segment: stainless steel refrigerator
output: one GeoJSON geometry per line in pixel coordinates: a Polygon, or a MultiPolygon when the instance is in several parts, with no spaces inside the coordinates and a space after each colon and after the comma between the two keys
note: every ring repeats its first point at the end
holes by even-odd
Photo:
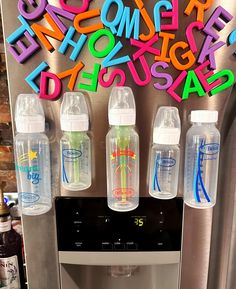
{"type": "MultiPolygon", "coordinates": [[[[232,86],[216,95],[199,97],[194,93],[186,100],[179,103],[163,90],[154,89],[155,78],[151,80],[149,84],[142,86],[135,84],[131,74],[127,73],[126,85],[131,87],[135,96],[137,112],[137,127],[140,137],[140,196],[148,199],[148,167],[152,128],[156,111],[160,106],[168,105],[176,106],[179,110],[182,125],[181,142],[181,160],[178,191],[178,197],[183,198],[184,164],[185,140],[186,132],[190,125],[189,116],[191,110],[204,109],[210,109],[219,111],[219,120],[218,125],[221,135],[221,147],[217,204],[213,209],[197,210],[184,205],[181,249],[177,255],[159,255],[154,252],[150,255],[139,255],[140,252],[134,252],[130,255],[110,255],[106,253],[91,256],[87,251],[84,256],[72,252],[72,256],[65,255],[72,261],[61,262],[61,256],[58,252],[57,230],[55,204],[49,213],[33,217],[23,216],[24,238],[28,285],[29,289],[62,289],[87,288],[94,289],[98,287],[105,289],[118,288],[140,288],[145,286],[151,289],[157,288],[206,289],[234,289],[236,285],[235,269],[236,245],[235,239],[236,221],[236,207],[235,203],[236,187],[236,88],[232,86]],[[134,268],[134,275],[130,278],[113,278],[109,275],[104,267],[123,265],[130,265],[136,266],[140,265],[139,269],[134,268]],[[102,258],[101,262],[97,262],[97,258],[102,258]],[[129,262],[123,259],[129,257],[129,262]]],[[[90,128],[92,139],[93,167],[93,179],[92,186],[87,190],[79,192],[68,192],[61,187],[60,174],[59,141],[61,136],[60,123],[59,119],[61,99],[54,101],[43,101],[47,125],[47,134],[50,140],[51,156],[52,191],[54,199],[58,197],[106,197],[106,182],[105,137],[108,130],[107,106],[111,87],[106,89],[99,84],[96,92],[84,91],[90,105],[90,128]]],[[[32,57],[24,63],[18,64],[6,48],[6,54],[8,77],[12,116],[14,121],[14,108],[17,95],[21,93],[32,93],[32,89],[25,81],[25,77],[31,73],[42,61],[46,61],[54,73],[59,73],[74,66],[68,55],[61,55],[58,51],[60,41],[50,39],[56,51],[50,52],[43,47],[32,57]]],[[[18,19],[18,2],[29,3],[34,1],[1,0],[4,34],[6,38],[21,25],[18,19]]],[[[216,53],[217,70],[228,69],[236,73],[236,59],[233,54],[236,49],[235,45],[225,46],[216,53]]],[[[190,1],[179,1],[179,28],[175,33],[175,42],[185,39],[185,29],[187,24],[192,22],[197,18],[195,9],[189,17],[184,16],[184,10],[190,1]]],[[[216,7],[220,5],[232,14],[236,13],[236,2],[231,1],[216,0],[205,13],[205,19],[209,18],[216,7]]],[[[84,64],[87,72],[93,71],[94,59],[87,49],[83,49],[79,58],[84,64]]],[[[224,28],[220,35],[225,39],[235,28],[236,22],[234,17],[224,28]]],[[[157,1],[145,1],[144,5],[150,15],[153,15],[153,8],[157,1]]],[[[89,4],[91,9],[102,8],[105,1],[95,0],[89,4]]],[[[129,42],[123,38],[125,44],[122,51],[129,54],[132,48],[129,42]]],[[[124,5],[135,8],[138,1],[123,1],[124,5]]],[[[196,38],[197,47],[201,47],[204,38],[199,34],[196,38]]],[[[170,68],[170,73],[174,79],[181,73],[175,69],[170,68]]],[[[69,79],[64,79],[62,93],[68,91],[67,84],[69,79]]],[[[60,7],[59,1],[49,0],[49,4],[60,7]]],[[[146,58],[148,63],[152,60],[152,55],[147,53],[146,58]]],[[[95,18],[88,23],[97,23],[99,19],[95,18]]],[[[64,19],[63,23],[68,26],[72,23],[64,19]]],[[[70,5],[78,5],[77,1],[70,1],[70,5]]],[[[103,59],[96,59],[96,63],[101,63],[103,59]]],[[[46,20],[36,19],[42,23],[46,20]]],[[[35,1],[40,5],[43,1],[35,1]]],[[[140,75],[144,76],[141,68],[140,75]]]]}

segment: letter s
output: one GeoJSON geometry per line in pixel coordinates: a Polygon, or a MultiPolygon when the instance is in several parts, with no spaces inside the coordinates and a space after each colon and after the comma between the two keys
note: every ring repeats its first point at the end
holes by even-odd
{"type": "Polygon", "coordinates": [[[154,86],[156,89],[161,90],[165,90],[169,88],[172,84],[173,83],[173,79],[170,74],[166,73],[157,72],[156,68],[157,69],[160,66],[164,69],[168,68],[170,66],[165,62],[156,62],[152,65],[151,70],[152,76],[156,77],[157,78],[162,78],[166,80],[166,82],[165,84],[155,83],[154,86]]]}

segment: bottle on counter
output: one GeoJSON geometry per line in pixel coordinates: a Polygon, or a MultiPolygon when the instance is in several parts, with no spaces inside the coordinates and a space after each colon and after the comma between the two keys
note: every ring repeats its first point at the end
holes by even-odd
{"type": "Polygon", "coordinates": [[[89,126],[89,118],[88,109],[84,95],[78,91],[73,93],[69,92],[64,94],[61,109],[61,130],[64,132],[60,142],[61,168],[61,181],[64,188],[71,191],[77,191],[84,190],[90,187],[92,182],[91,165],[91,142],[88,134],[89,126]]]}
{"type": "Polygon", "coordinates": [[[216,123],[218,120],[218,111],[202,110],[191,111],[191,117],[192,127],[188,130],[186,138],[185,166],[184,189],[184,202],[189,206],[195,208],[206,208],[213,207],[216,202],[218,172],[220,145],[220,133],[216,127],[216,123]]]}
{"type": "Polygon", "coordinates": [[[16,167],[17,187],[19,194],[19,202],[22,214],[29,215],[39,215],[48,212],[51,208],[52,204],[51,189],[50,164],[50,159],[49,142],[48,137],[44,134],[45,128],[45,118],[43,108],[39,98],[33,94],[22,94],[18,96],[16,103],[15,114],[16,129],[17,133],[14,139],[15,149],[15,161],[16,167]]]}
{"type": "Polygon", "coordinates": [[[154,123],[153,136],[153,143],[151,151],[150,165],[149,172],[150,177],[149,180],[149,193],[152,197],[160,199],[170,199],[176,197],[178,187],[179,165],[180,154],[179,143],[181,128],[180,120],[178,110],[176,107],[166,107],[164,106],[159,108],[156,115],[154,123]]]}
{"type": "Polygon", "coordinates": [[[3,183],[0,189],[0,288],[7,288],[22,289],[26,288],[24,276],[23,262],[22,257],[22,243],[21,236],[16,231],[12,229],[10,211],[8,207],[4,202],[3,189],[3,183]]]}
{"type": "Polygon", "coordinates": [[[114,87],[111,93],[109,101],[109,110],[108,112],[110,129],[106,137],[106,150],[107,172],[107,189],[108,205],[110,209],[123,212],[133,210],[138,207],[139,201],[139,137],[135,129],[136,117],[136,113],[135,102],[132,90],[128,87],[114,87]]]}

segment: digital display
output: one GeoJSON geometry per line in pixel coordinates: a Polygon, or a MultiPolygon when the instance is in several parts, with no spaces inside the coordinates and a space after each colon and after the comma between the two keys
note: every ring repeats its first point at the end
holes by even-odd
{"type": "MultiPolygon", "coordinates": [[[[144,227],[146,223],[146,216],[131,216],[130,218],[131,220],[131,224],[138,227],[144,227]]],[[[111,216],[102,216],[100,215],[96,218],[98,218],[98,225],[108,225],[112,223],[112,220],[111,216]]]]}
{"type": "Polygon", "coordinates": [[[145,226],[146,222],[146,216],[132,216],[133,222],[134,225],[138,227],[142,227],[145,226]]]}

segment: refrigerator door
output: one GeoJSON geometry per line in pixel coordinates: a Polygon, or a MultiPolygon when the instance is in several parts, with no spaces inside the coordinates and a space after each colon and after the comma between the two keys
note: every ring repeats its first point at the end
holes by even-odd
{"type": "MultiPolygon", "coordinates": [[[[153,85],[156,79],[152,79],[148,85],[140,87],[135,84],[131,74],[127,73],[127,85],[132,87],[136,102],[137,116],[137,126],[140,137],[140,196],[148,196],[148,165],[153,121],[158,107],[165,105],[176,106],[179,110],[182,125],[181,144],[181,160],[178,195],[180,198],[183,194],[183,172],[185,137],[189,124],[189,115],[191,110],[202,109],[219,110],[219,120],[218,124],[222,137],[222,150],[219,174],[218,203],[214,209],[196,210],[185,206],[182,250],[181,289],[211,289],[222,288],[233,289],[235,265],[235,244],[234,240],[235,220],[235,211],[234,207],[236,170],[235,163],[235,114],[236,108],[235,97],[236,91],[229,89],[211,97],[205,96],[200,98],[192,94],[188,100],[178,103],[164,91],[156,90],[153,85]]],[[[90,105],[91,134],[93,142],[92,146],[93,164],[93,178],[92,185],[88,190],[79,192],[70,192],[63,189],[60,184],[60,172],[59,141],[61,134],[59,117],[61,100],[53,101],[43,101],[51,149],[52,181],[53,196],[106,196],[105,138],[108,128],[107,108],[111,88],[98,87],[97,93],[84,92],[90,105]]],[[[58,257],[56,238],[55,208],[43,216],[29,217],[23,217],[28,284],[30,289],[38,288],[45,289],[51,288],[60,289],[58,257]]],[[[61,43],[52,39],[55,50],[52,54],[44,48],[40,49],[37,53],[24,64],[17,64],[6,46],[6,55],[8,74],[8,81],[11,103],[12,116],[14,113],[16,96],[21,93],[32,93],[32,89],[25,83],[25,77],[43,61],[47,62],[51,70],[56,74],[71,68],[75,65],[69,58],[69,51],[64,57],[57,51],[61,43]]],[[[19,12],[17,6],[18,0],[2,0],[1,4],[4,33],[6,38],[21,25],[17,19],[19,12]]],[[[227,47],[226,45],[216,52],[217,70],[230,69],[236,74],[235,57],[233,53],[235,49],[234,45],[227,47]]],[[[186,1],[179,1],[179,28],[175,33],[175,41],[181,41],[186,39],[185,32],[186,25],[197,19],[195,11],[188,17],[182,16],[187,5],[186,1]]],[[[219,4],[232,14],[236,9],[236,2],[232,1],[216,0],[212,6],[205,14],[206,20],[219,4]]],[[[84,62],[86,72],[92,72],[95,60],[90,54],[88,49],[84,49],[78,58],[84,62]]],[[[228,23],[220,34],[224,39],[236,28],[236,17],[228,23]]],[[[148,12],[152,16],[154,6],[157,1],[150,0],[144,4],[148,12]]],[[[90,9],[102,8],[104,0],[97,0],[90,3],[90,9]]],[[[127,40],[123,40],[126,44],[123,51],[130,54],[134,49],[127,40]]],[[[137,8],[135,1],[123,1],[128,7],[137,8]]],[[[201,47],[204,38],[202,34],[196,40],[197,47],[201,47]]],[[[170,69],[170,73],[174,79],[179,75],[180,71],[170,69]]],[[[68,79],[63,79],[63,92],[67,90],[68,79]]],[[[48,0],[50,4],[58,7],[59,0],[48,0]]],[[[145,79],[145,75],[142,69],[138,69],[141,79],[145,79]]],[[[148,62],[153,61],[153,56],[147,53],[146,58],[148,62]]],[[[76,5],[77,1],[71,0],[70,5],[76,5]]],[[[92,19],[89,23],[97,23],[97,19],[92,19]]],[[[96,59],[96,63],[101,63],[102,59],[96,59]]],[[[38,21],[45,24],[45,19],[38,21]]],[[[69,26],[71,22],[63,21],[69,26]]],[[[147,32],[143,26],[143,33],[147,32]]]]}

